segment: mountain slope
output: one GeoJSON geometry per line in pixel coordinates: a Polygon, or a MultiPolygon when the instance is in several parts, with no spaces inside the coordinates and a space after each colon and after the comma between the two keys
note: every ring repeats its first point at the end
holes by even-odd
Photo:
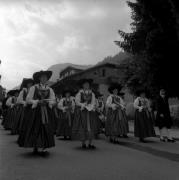
{"type": "Polygon", "coordinates": [[[57,64],[53,65],[47,69],[53,72],[53,74],[50,80],[51,81],[56,82],[57,80],[58,78],[59,80],[59,73],[64,69],[69,66],[70,66],[81,69],[85,70],[86,69],[92,66],[90,65],[77,65],[69,63],[66,63],[62,64],[57,64]]]}
{"type": "Polygon", "coordinates": [[[105,58],[100,62],[98,64],[110,63],[115,64],[119,64],[124,60],[130,57],[130,55],[124,52],[119,52],[119,53],[113,56],[109,56],[105,58]]]}

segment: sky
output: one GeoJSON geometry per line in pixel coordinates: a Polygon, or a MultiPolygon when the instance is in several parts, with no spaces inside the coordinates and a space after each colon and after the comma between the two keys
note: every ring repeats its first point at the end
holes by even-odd
{"type": "Polygon", "coordinates": [[[112,56],[116,54],[120,51],[119,47],[115,45],[114,41],[120,39],[118,32],[119,29],[129,32],[131,20],[130,15],[130,10],[126,3],[126,0],[0,0],[0,58],[2,62],[0,66],[0,72],[2,76],[1,83],[5,88],[10,89],[20,84],[23,78],[30,78],[35,71],[44,70],[52,65],[60,63],[89,64],[95,64],[108,56],[112,56]]]}

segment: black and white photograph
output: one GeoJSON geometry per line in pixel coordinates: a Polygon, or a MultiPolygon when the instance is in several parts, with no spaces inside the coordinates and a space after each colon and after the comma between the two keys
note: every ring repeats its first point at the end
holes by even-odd
{"type": "Polygon", "coordinates": [[[0,180],[179,180],[179,81],[179,6],[176,0],[0,0],[0,180]]]}

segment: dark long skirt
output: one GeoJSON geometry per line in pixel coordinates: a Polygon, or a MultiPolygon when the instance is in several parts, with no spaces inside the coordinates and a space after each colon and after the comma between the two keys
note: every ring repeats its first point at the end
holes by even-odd
{"type": "Polygon", "coordinates": [[[15,111],[17,111],[16,108],[17,107],[13,107],[8,109],[6,118],[4,124],[4,128],[7,130],[12,130],[14,123],[14,118],[17,112],[15,111]]]}
{"type": "Polygon", "coordinates": [[[24,108],[24,116],[22,120],[21,124],[19,128],[19,130],[18,143],[20,147],[24,147],[25,140],[26,136],[25,137],[26,133],[26,132],[28,128],[28,124],[29,126],[28,121],[29,117],[33,116],[32,115],[32,110],[31,105],[28,105],[28,106],[24,108]]]}
{"type": "Polygon", "coordinates": [[[20,128],[23,120],[24,114],[24,106],[22,105],[18,105],[16,108],[16,112],[14,118],[14,122],[11,130],[12,134],[19,134],[20,128]]]}
{"type": "Polygon", "coordinates": [[[96,112],[92,111],[82,110],[78,107],[75,110],[73,125],[72,130],[72,137],[73,139],[77,139],[82,141],[86,140],[93,139],[95,138],[97,133],[98,133],[98,126],[97,121],[96,112]]]}
{"type": "Polygon", "coordinates": [[[4,109],[2,113],[3,119],[1,123],[1,124],[3,127],[7,116],[8,109],[4,109]]]}
{"type": "Polygon", "coordinates": [[[26,125],[24,124],[23,130],[21,132],[18,141],[20,147],[24,147],[29,148],[33,147],[40,148],[49,148],[55,146],[54,134],[52,126],[51,118],[51,109],[49,109],[46,105],[46,107],[48,114],[48,121],[47,121],[44,123],[42,119],[41,106],[37,106],[37,107],[33,109],[29,108],[28,107],[27,112],[24,117],[24,122],[26,125]]]}
{"type": "Polygon", "coordinates": [[[51,118],[52,126],[54,134],[56,134],[58,123],[57,125],[58,121],[59,112],[56,106],[54,106],[51,110],[51,118]]]}
{"type": "Polygon", "coordinates": [[[112,110],[112,108],[109,108],[107,113],[106,128],[106,136],[115,136],[126,135],[129,131],[128,123],[126,115],[124,111],[120,109],[112,110]]]}
{"type": "Polygon", "coordinates": [[[145,110],[144,110],[141,112],[140,112],[137,110],[136,109],[135,116],[134,129],[134,133],[135,137],[144,138],[150,137],[154,137],[156,136],[155,134],[154,125],[152,121],[152,119],[149,112],[145,110]]]}
{"type": "Polygon", "coordinates": [[[71,120],[68,118],[70,117],[68,117],[66,112],[62,112],[60,122],[59,120],[59,124],[56,134],[58,136],[66,136],[71,137],[72,135],[72,128],[74,115],[71,113],[70,112],[71,120]]]}

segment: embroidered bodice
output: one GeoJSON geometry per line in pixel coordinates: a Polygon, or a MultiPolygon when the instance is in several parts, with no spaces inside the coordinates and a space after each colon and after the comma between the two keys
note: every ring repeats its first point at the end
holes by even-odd
{"type": "Polygon", "coordinates": [[[84,103],[91,104],[92,98],[92,92],[90,91],[86,91],[88,92],[83,91],[82,93],[81,91],[81,103],[84,103]]]}
{"type": "Polygon", "coordinates": [[[36,86],[35,88],[34,99],[37,100],[38,99],[39,100],[48,99],[50,96],[50,89],[47,87],[36,86]]]}

